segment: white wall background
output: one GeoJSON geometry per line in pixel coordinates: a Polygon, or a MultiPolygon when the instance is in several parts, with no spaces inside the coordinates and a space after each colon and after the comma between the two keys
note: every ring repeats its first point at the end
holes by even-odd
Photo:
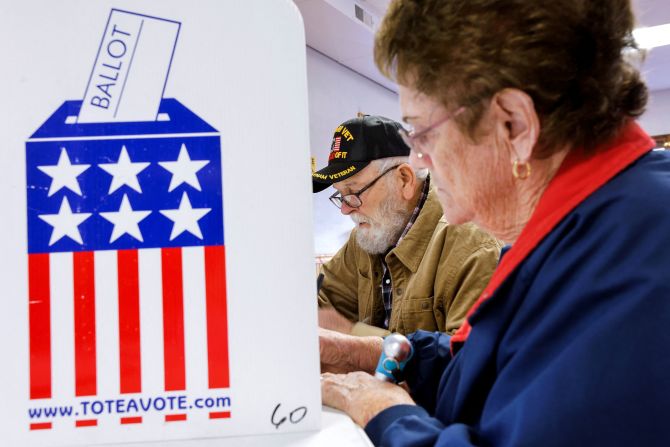
{"type": "MultiPolygon", "coordinates": [[[[307,46],[307,71],[310,130],[310,147],[312,156],[316,158],[316,165],[318,170],[326,165],[334,130],[341,123],[356,116],[358,112],[385,116],[397,120],[401,119],[397,94],[366,78],[307,46]]],[[[335,191],[332,187],[314,195],[315,250],[316,254],[334,254],[344,243],[353,227],[350,218],[341,214],[339,210],[329,202],[328,197],[335,191]]]]}
{"type": "Polygon", "coordinates": [[[652,92],[648,103],[647,110],[640,120],[642,127],[651,135],[657,135],[670,134],[670,89],[652,92]]]}

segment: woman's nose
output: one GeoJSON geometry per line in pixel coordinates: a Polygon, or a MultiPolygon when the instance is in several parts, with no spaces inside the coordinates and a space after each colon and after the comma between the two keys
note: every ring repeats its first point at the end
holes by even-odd
{"type": "Polygon", "coordinates": [[[411,166],[419,169],[430,168],[430,157],[423,153],[417,151],[413,149],[410,153],[410,157],[409,161],[411,166]]]}

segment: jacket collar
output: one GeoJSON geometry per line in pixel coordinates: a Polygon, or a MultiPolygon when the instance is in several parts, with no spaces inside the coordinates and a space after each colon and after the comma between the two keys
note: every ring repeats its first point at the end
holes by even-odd
{"type": "Polygon", "coordinates": [[[501,260],[488,285],[472,308],[463,324],[451,339],[451,348],[453,354],[462,346],[472,329],[469,320],[483,302],[489,299],[504,281],[558,223],[588,197],[635,161],[654,148],[654,142],[634,121],[624,127],[616,139],[589,156],[578,150],[571,151],[566,157],[558,171],[545,190],[533,214],[516,242],[501,260]]]}
{"type": "Polygon", "coordinates": [[[417,271],[420,263],[433,235],[435,227],[442,216],[442,210],[436,196],[434,190],[430,188],[426,200],[417,217],[415,222],[397,246],[388,253],[385,257],[394,256],[413,273],[417,271]]]}

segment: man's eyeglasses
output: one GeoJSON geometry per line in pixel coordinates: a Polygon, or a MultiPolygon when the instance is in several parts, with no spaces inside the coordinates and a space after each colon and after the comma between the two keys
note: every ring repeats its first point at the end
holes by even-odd
{"type": "Polygon", "coordinates": [[[380,179],[386,174],[401,165],[396,165],[386,170],[373,180],[357,192],[344,195],[345,196],[340,195],[340,192],[337,192],[330,196],[329,199],[337,208],[341,208],[344,202],[348,207],[353,208],[358,208],[362,206],[362,202],[360,198],[360,195],[370,188],[380,179]]]}
{"type": "Polygon", "coordinates": [[[459,107],[454,113],[448,114],[443,118],[430,125],[426,128],[417,133],[411,125],[409,129],[400,128],[398,131],[404,142],[414,151],[418,153],[428,152],[426,151],[430,149],[427,144],[431,141],[428,137],[430,132],[447,121],[457,116],[465,110],[465,107],[459,107]]]}

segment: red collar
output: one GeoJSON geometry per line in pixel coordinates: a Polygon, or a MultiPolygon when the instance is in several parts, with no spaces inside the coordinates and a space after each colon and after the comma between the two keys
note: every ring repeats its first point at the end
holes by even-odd
{"type": "Polygon", "coordinates": [[[586,156],[580,151],[571,151],[566,157],[561,166],[542,196],[531,218],[516,242],[501,260],[488,285],[477,301],[469,311],[467,317],[461,327],[451,338],[451,349],[454,354],[467,339],[472,329],[468,319],[484,301],[490,298],[503,282],[557,224],[569,213],[594,192],[624,169],[653,148],[655,143],[634,121],[623,128],[618,137],[604,148],[600,148],[592,155],[586,156]]]}

